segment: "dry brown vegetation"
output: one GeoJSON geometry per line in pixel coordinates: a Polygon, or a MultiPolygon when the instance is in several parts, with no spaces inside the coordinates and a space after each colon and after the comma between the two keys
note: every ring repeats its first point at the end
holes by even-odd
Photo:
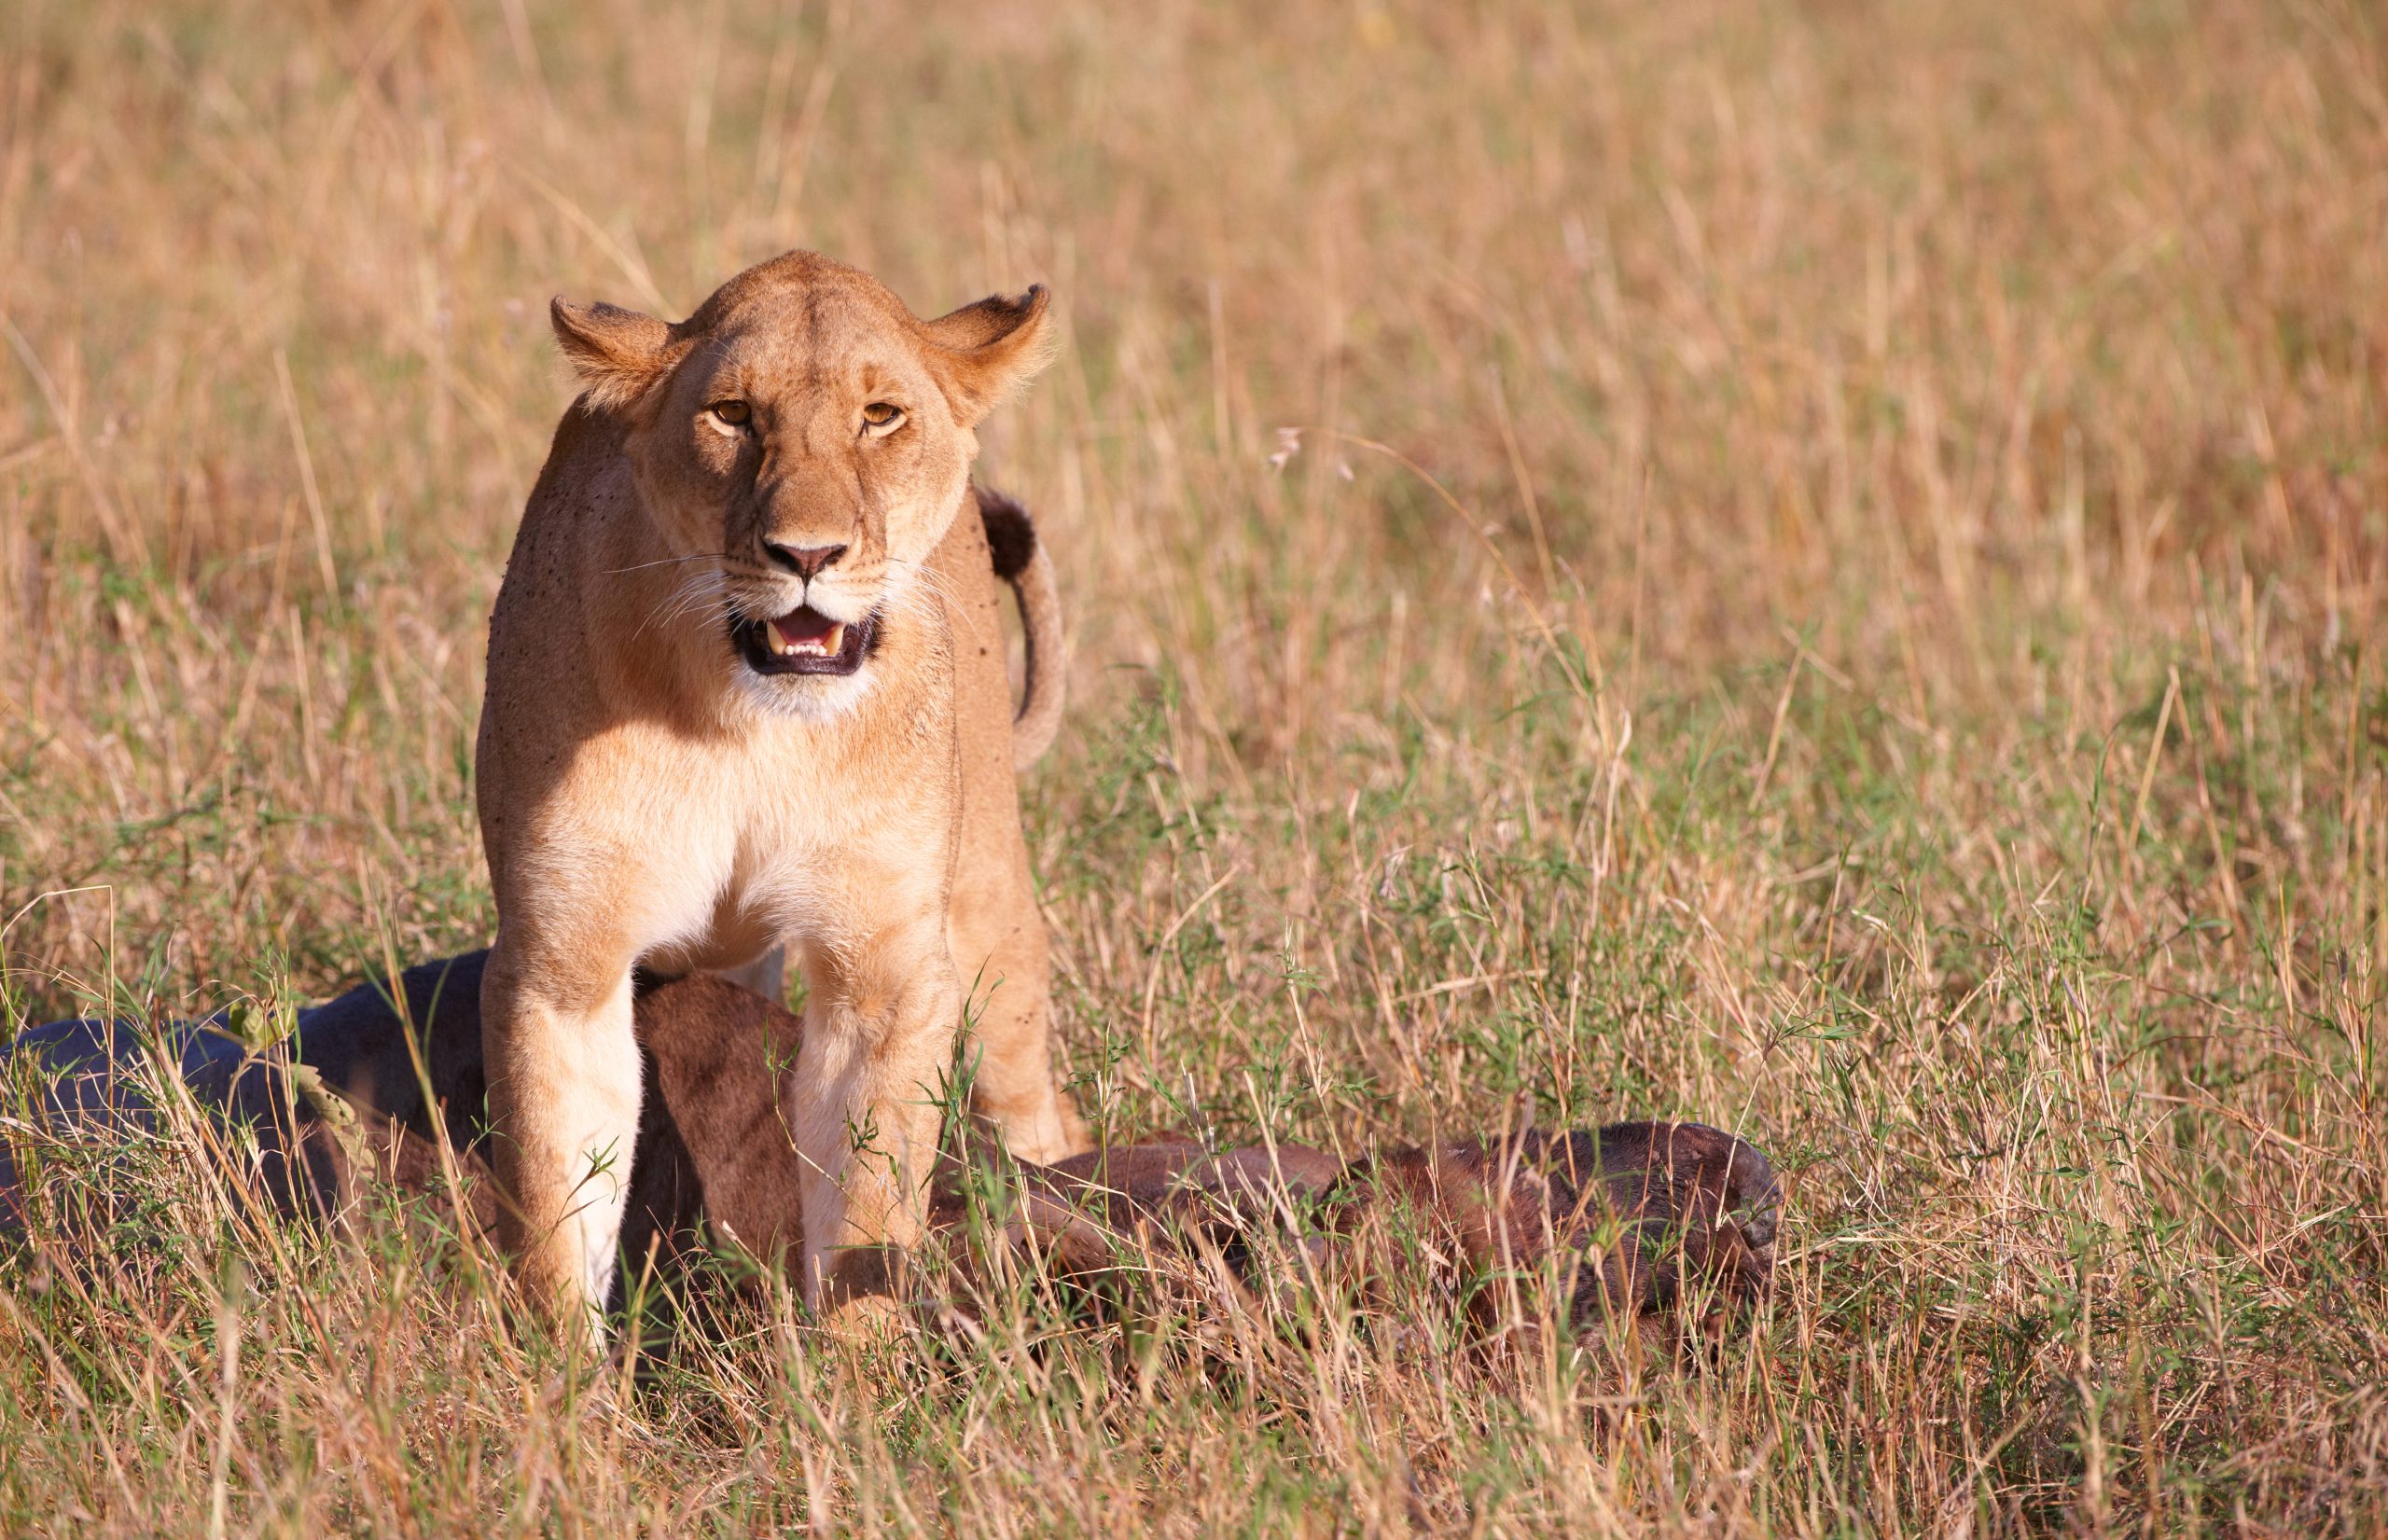
{"type": "Polygon", "coordinates": [[[1067,1329],[1043,1307],[857,1371],[773,1310],[636,1392],[517,1344],[456,1242],[420,1221],[361,1251],[242,1222],[163,1145],[125,1278],[85,1280],[46,1250],[0,1264],[0,1527],[15,1533],[2377,1533],[2388,1528],[2388,1070],[2381,1062],[2388,941],[2388,21],[2353,0],[1225,5],[722,3],[648,11],[618,0],[13,0],[0,21],[0,1007],[9,1027],[73,1011],[315,998],[378,964],[479,945],[492,924],[468,790],[484,614],[564,386],[543,313],[556,290],[681,313],[736,267],[799,243],[868,266],[924,312],[1041,278],[1068,310],[1062,362],[990,435],[985,472],[1040,513],[1076,622],[1072,728],[1027,788],[1073,1072],[1105,1124],[1366,1144],[1501,1124],[1689,1115],[1757,1140],[1791,1178],[1787,1273],[1753,1335],[1704,1369],[1555,1339],[1528,1355],[1448,1353],[1451,1330],[1067,1329]]]}

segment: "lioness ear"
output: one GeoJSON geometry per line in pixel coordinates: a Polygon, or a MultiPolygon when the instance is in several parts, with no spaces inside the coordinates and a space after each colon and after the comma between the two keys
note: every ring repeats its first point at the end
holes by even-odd
{"type": "Polygon", "coordinates": [[[646,315],[602,302],[577,306],[559,296],[551,299],[550,318],[559,344],[585,387],[590,405],[601,409],[618,408],[639,397],[665,370],[670,329],[665,323],[646,315]]]}
{"type": "Polygon", "coordinates": [[[1017,299],[995,295],[923,324],[923,329],[933,345],[930,363],[957,419],[965,428],[973,426],[1049,362],[1057,345],[1048,314],[1049,293],[1043,285],[1034,285],[1017,299]]]}

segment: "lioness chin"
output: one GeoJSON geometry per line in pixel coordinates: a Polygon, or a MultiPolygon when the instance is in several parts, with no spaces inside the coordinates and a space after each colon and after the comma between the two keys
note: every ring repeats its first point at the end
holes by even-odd
{"type": "MultiPolygon", "coordinates": [[[[888,1249],[912,1242],[967,975],[995,990],[980,1020],[974,1103],[1028,1158],[1049,1159],[1083,1144],[1082,1128],[1053,1083],[1044,1011],[1044,958],[1011,778],[1015,748],[986,535],[970,507],[976,423],[1042,366],[1051,349],[1046,291],[993,298],[926,322],[866,274],[814,255],[795,252],[739,274],[676,326],[603,304],[552,306],[555,333],[585,388],[562,421],[527,507],[494,609],[477,769],[479,813],[500,921],[481,994],[503,1242],[533,1302],[569,1316],[605,1298],[641,1100],[632,973],[739,969],[784,944],[809,985],[805,1045],[788,1111],[803,1170],[801,1284],[809,1303],[845,1312],[885,1285],[888,1249]]],[[[1031,708],[1049,721],[1052,695],[1032,682],[1031,708]]]]}

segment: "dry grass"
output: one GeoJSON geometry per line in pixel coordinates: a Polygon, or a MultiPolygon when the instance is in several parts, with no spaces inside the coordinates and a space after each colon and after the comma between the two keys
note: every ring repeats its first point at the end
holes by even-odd
{"type": "Polygon", "coordinates": [[[2388,1073],[2381,1063],[2388,931],[2388,35],[2353,0],[1266,5],[689,6],[444,0],[18,0],[0,20],[0,869],[7,1025],[128,1000],[151,1011],[322,994],[379,962],[476,945],[492,923],[468,796],[483,617],[563,386],[542,313],[554,290],[683,312],[727,272],[793,243],[862,262],[925,310],[1042,277],[1069,310],[1062,362],[990,437],[986,470],[1037,509],[1062,564],[1076,631],[1074,728],[1028,788],[1074,1072],[1114,1130],[1181,1124],[1360,1143],[1495,1125],[1525,1098],[1546,1122],[1681,1113],[1746,1132],[1792,1174],[1791,1267],[1756,1337],[1706,1373],[1585,1355],[1484,1362],[1367,1331],[1188,1351],[1184,1334],[1061,1333],[1029,1306],[984,1339],[855,1371],[774,1316],[638,1396],[510,1344],[455,1245],[419,1223],[364,1254],[250,1232],[164,1154],[141,1276],[94,1286],[34,1260],[0,1265],[0,1529],[106,1533],[2378,1533],[2388,1528],[2388,1073]]]}

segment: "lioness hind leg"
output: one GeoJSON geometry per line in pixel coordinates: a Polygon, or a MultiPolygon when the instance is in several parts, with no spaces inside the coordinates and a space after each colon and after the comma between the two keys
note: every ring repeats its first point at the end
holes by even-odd
{"type": "Polygon", "coordinates": [[[952,952],[970,997],[972,1111],[997,1131],[1014,1157],[1048,1164],[1089,1147],[1086,1127],[1059,1082],[1049,1038],[1048,947],[1021,850],[1011,870],[957,872],[951,929],[952,952]]]}
{"type": "Polygon", "coordinates": [[[590,1002],[562,999],[552,982],[523,967],[501,937],[487,964],[482,985],[483,1039],[492,1126],[505,1131],[493,1141],[493,1167],[500,1191],[496,1232],[533,1306],[566,1324],[576,1320],[594,1339],[612,1279],[639,1121],[642,1067],[633,1030],[632,980],[626,964],[617,983],[590,1002]]]}
{"type": "Polygon", "coordinates": [[[1012,703],[1005,654],[1001,595],[980,520],[959,518],[932,558],[952,625],[961,792],[958,845],[951,892],[949,937],[955,968],[976,1008],[974,1111],[999,1129],[1013,1153],[1032,1161],[1050,1162],[1087,1146],[1084,1126],[1056,1080],[1048,1028],[1047,937],[1036,902],[1021,826],[1012,750],[1012,703]]]}

